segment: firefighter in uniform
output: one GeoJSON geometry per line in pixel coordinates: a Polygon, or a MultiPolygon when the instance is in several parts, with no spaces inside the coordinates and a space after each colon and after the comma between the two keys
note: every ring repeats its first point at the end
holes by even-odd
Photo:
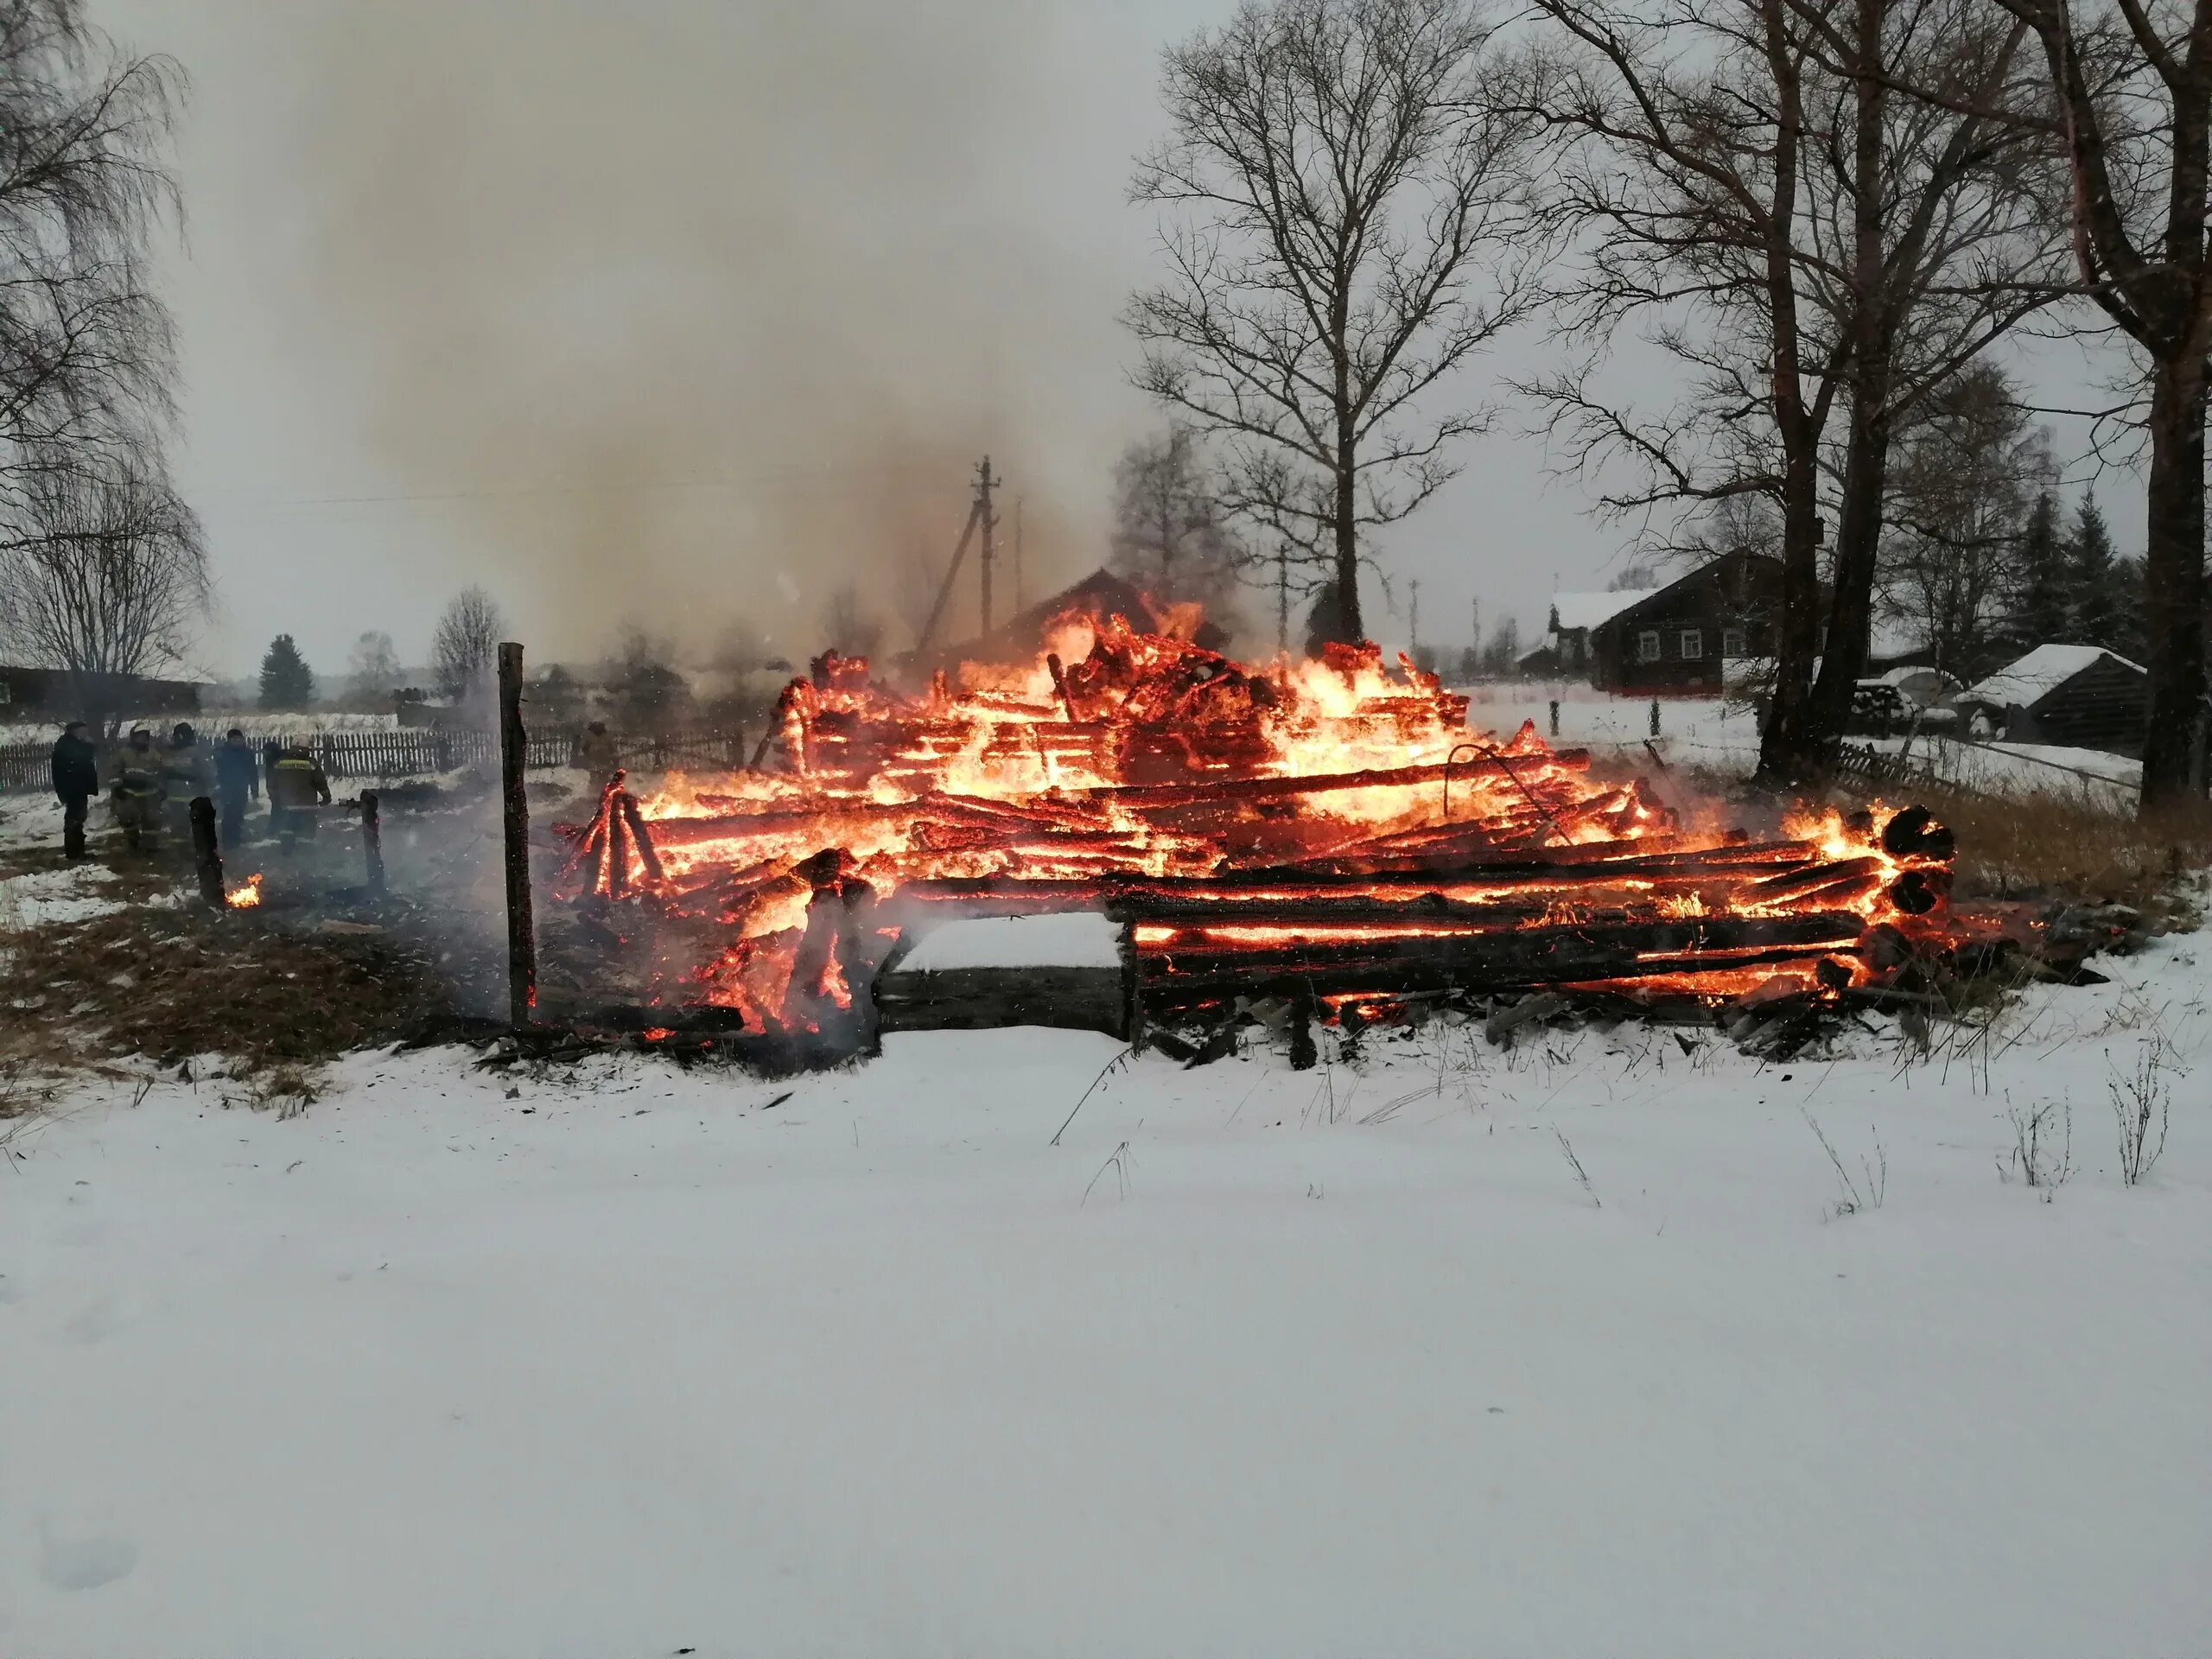
{"type": "Polygon", "coordinates": [[[162,756],[153,747],[151,734],[142,727],[132,729],[125,743],[114,750],[109,764],[110,804],[114,821],[122,830],[126,848],[133,852],[158,850],[166,779],[162,756]]]}
{"type": "Polygon", "coordinates": [[[589,723],[577,740],[575,764],[591,774],[594,788],[603,788],[613,772],[620,764],[614,740],[601,721],[594,720],[589,723]]]}
{"type": "Polygon", "coordinates": [[[265,767],[265,785],[270,808],[271,828],[289,848],[298,835],[315,836],[318,819],[313,806],[330,804],[333,796],[324,770],[307,749],[296,746],[281,749],[265,767]]]}
{"type": "Polygon", "coordinates": [[[189,803],[196,797],[212,797],[215,791],[213,761],[207,746],[200,741],[193,727],[188,722],[179,722],[174,727],[162,760],[167,785],[167,814],[181,842],[190,842],[189,803]]]}

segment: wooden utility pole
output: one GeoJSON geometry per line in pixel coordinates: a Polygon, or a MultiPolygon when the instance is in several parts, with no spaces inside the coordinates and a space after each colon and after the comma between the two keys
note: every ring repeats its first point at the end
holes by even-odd
{"type": "MultiPolygon", "coordinates": [[[[928,618],[917,636],[916,652],[925,652],[933,644],[938,629],[954,592],[957,578],[978,525],[978,511],[973,505],[928,618]]],[[[772,724],[763,737],[760,749],[755,755],[753,764],[755,769],[776,731],[772,724]]]]}
{"type": "Polygon", "coordinates": [[[1287,541],[1279,543],[1276,557],[1278,600],[1278,646],[1280,653],[1287,654],[1289,643],[1289,620],[1288,570],[1290,548],[1287,541]]]}
{"type": "Polygon", "coordinates": [[[527,734],[522,718],[523,645],[505,641],[498,646],[498,666],[504,855],[508,929],[511,1025],[519,1029],[531,1024],[536,1001],[536,964],[529,849],[529,820],[524,784],[527,734]]]}
{"type": "Polygon", "coordinates": [[[977,468],[976,515],[981,532],[980,553],[981,572],[981,632],[986,636],[992,631],[994,619],[993,578],[995,551],[995,532],[998,524],[992,505],[993,489],[1004,481],[993,474],[989,457],[984,455],[977,468]]]}

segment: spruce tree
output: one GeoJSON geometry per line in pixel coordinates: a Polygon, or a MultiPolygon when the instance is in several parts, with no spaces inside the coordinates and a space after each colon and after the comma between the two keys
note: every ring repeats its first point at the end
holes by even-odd
{"type": "Polygon", "coordinates": [[[273,640],[262,662],[259,680],[259,707],[265,711],[288,711],[302,709],[312,704],[315,697],[315,677],[289,634],[280,634],[273,640]]]}
{"type": "Polygon", "coordinates": [[[2050,491],[2038,492],[2021,538],[2011,626],[2012,643],[2024,652],[2041,644],[2067,641],[2072,623],[2065,553],[2058,535],[2055,502],[2050,491]]]}
{"type": "Polygon", "coordinates": [[[2065,544],[2066,588],[2072,642],[2114,648],[2123,630],[2126,608],[2116,559],[2107,526],[2092,491],[2084,497],[2065,544]]]}
{"type": "Polygon", "coordinates": [[[2108,647],[2120,656],[2141,665],[2147,656],[2147,592],[2145,564],[2144,559],[2122,557],[2116,562],[2114,584],[2119,609],[2117,632],[2108,647]]]}

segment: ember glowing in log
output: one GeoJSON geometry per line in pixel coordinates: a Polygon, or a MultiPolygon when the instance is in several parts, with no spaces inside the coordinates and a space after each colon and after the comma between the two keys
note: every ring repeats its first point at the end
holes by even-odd
{"type": "Polygon", "coordinates": [[[652,999],[735,1010],[749,1031],[820,1033],[852,1020],[881,957],[903,931],[946,906],[1014,912],[1104,908],[1131,920],[1138,992],[1161,1007],[1198,1010],[1306,979],[1317,1008],[1373,1010],[1443,987],[1649,984],[1727,996],[1783,963],[1850,983],[1872,976],[1859,942],[1875,924],[1920,936],[1941,925],[1948,888],[1949,834],[1923,813],[1805,811],[1764,842],[1719,823],[1687,823],[1640,780],[1595,777],[1586,753],[1551,749],[1529,724],[1504,741],[1469,734],[1466,701],[1404,659],[1387,667],[1376,647],[1331,647],[1323,661],[1242,664],[1191,643],[1192,615],[1170,633],[1139,634],[1124,620],[1068,613],[1047,626],[1033,661],[940,671],[908,696],[874,678],[866,661],[828,652],[783,691],[752,768],[727,777],[667,779],[658,791],[633,795],[621,773],[608,780],[590,823],[572,829],[564,895],[636,916],[661,938],[652,999]]]}

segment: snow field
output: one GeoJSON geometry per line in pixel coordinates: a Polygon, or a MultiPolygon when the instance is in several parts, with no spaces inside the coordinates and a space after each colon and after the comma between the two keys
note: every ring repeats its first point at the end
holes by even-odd
{"type": "Polygon", "coordinates": [[[1083,1033],[912,1033],[861,1069],[772,1084],[634,1060],[542,1080],[477,1073],[454,1053],[355,1058],[298,1120],[226,1106],[222,1080],[100,1093],[15,1132],[0,1206],[0,1333],[10,1406],[0,1431],[0,1651],[33,1655],[2180,1655],[2212,1627],[2212,1444],[2202,1402],[2212,1354],[2212,1039],[2202,944],[2183,938],[2114,965],[2111,986],[2034,991],[1987,1056],[1901,1068],[1890,1036],[1855,1038],[1851,1058],[1769,1069],[1663,1029],[1558,1035],[1500,1054],[1458,1028],[1302,1075],[1265,1056],[1189,1071],[1083,1033]],[[2146,1185],[2121,1187],[2107,1089],[2152,1041],[2171,1044],[2171,1143],[2146,1185]],[[1999,1179],[2008,1107],[2070,1102],[2078,1173],[2052,1197],[1999,1179]],[[1849,1216],[1808,1113],[1859,1181],[1881,1147],[1884,1200],[1849,1216]]]}

